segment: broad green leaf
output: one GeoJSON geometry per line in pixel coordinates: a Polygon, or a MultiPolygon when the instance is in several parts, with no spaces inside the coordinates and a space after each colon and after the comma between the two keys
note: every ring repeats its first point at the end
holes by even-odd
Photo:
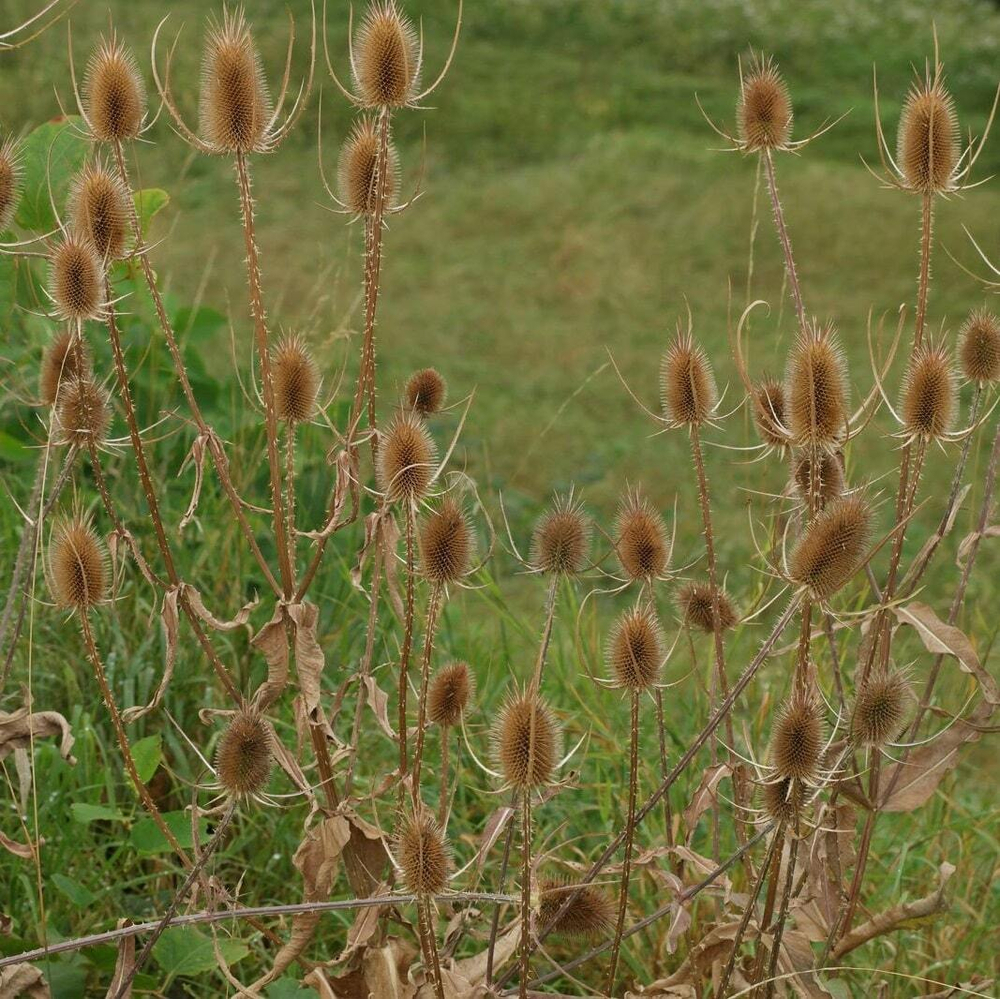
{"type": "MultiPolygon", "coordinates": [[[[162,970],[171,977],[198,975],[215,968],[216,964],[211,937],[192,927],[173,927],[166,930],[154,946],[152,953],[162,970]]],[[[239,940],[225,939],[220,936],[219,949],[227,964],[236,963],[249,953],[249,947],[239,940]]]]}
{"type": "Polygon", "coordinates": [[[93,892],[73,879],[60,873],[53,873],[51,877],[53,882],[62,893],[77,907],[85,907],[93,903],[97,897],[93,892]]]}
{"type": "Polygon", "coordinates": [[[169,196],[166,191],[156,188],[150,188],[134,192],[133,197],[142,235],[146,236],[152,220],[169,202],[169,196]]]}
{"type": "MultiPolygon", "coordinates": [[[[172,852],[172,848],[152,818],[146,817],[135,822],[130,834],[130,841],[133,847],[141,853],[151,854],[172,852]]],[[[164,820],[182,847],[190,849],[193,845],[190,815],[183,811],[163,813],[164,820]]],[[[199,824],[199,841],[203,846],[208,837],[208,820],[202,819],[199,824]]]]}
{"type": "Polygon", "coordinates": [[[4,431],[0,429],[0,460],[21,462],[29,460],[33,454],[39,454],[36,450],[28,447],[23,443],[4,431]]]}
{"type": "Polygon", "coordinates": [[[148,783],[156,771],[160,763],[162,756],[161,738],[159,734],[154,734],[132,744],[132,754],[138,774],[143,783],[148,783]]]}
{"type": "Polygon", "coordinates": [[[74,820],[82,824],[87,824],[94,821],[110,821],[119,822],[124,821],[124,816],[117,810],[111,807],[86,803],[77,802],[70,805],[74,820]]]}
{"type": "Polygon", "coordinates": [[[303,989],[295,979],[287,978],[280,978],[265,990],[266,999],[301,999],[308,994],[307,990],[303,989]]]}
{"type": "Polygon", "coordinates": [[[24,141],[21,158],[23,182],[23,193],[15,221],[22,227],[39,232],[46,232],[56,228],[56,219],[52,209],[53,201],[60,214],[64,214],[66,198],[74,175],[84,163],[89,148],[81,130],[82,122],[78,116],[48,122],[34,129],[24,141]]]}

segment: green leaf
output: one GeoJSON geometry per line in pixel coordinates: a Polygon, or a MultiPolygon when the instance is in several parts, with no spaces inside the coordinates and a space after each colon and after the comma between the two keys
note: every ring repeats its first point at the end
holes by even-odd
{"type": "Polygon", "coordinates": [[[53,202],[62,214],[73,175],[83,166],[88,150],[88,144],[81,131],[82,121],[78,116],[47,122],[33,130],[24,141],[21,158],[23,181],[23,192],[16,220],[21,227],[40,232],[46,232],[56,228],[56,219],[52,209],[53,202]]]}
{"type": "MultiPolygon", "coordinates": [[[[130,834],[130,842],[139,853],[152,854],[172,852],[172,848],[152,818],[146,817],[135,822],[130,834]]],[[[190,815],[183,811],[163,813],[163,819],[182,847],[190,849],[193,845],[190,815]]],[[[203,846],[208,837],[208,819],[200,819],[199,824],[199,841],[203,846]]]]}
{"type": "MultiPolygon", "coordinates": [[[[199,975],[216,967],[216,962],[211,937],[192,927],[173,927],[166,930],[154,946],[152,952],[162,970],[171,977],[199,975]]],[[[240,940],[219,938],[219,948],[224,960],[230,965],[238,962],[249,953],[249,947],[240,940]]]]}
{"type": "Polygon", "coordinates": [[[107,806],[77,802],[70,805],[75,821],[82,824],[87,824],[94,821],[110,821],[119,822],[124,821],[124,816],[117,810],[107,806]]]}
{"type": "Polygon", "coordinates": [[[289,978],[281,978],[276,981],[264,991],[267,999],[300,999],[308,993],[302,988],[297,980],[289,978]]]}
{"type": "Polygon", "coordinates": [[[33,450],[20,441],[4,431],[0,429],[0,460],[9,461],[28,461],[32,456],[33,450]]]}
{"type": "Polygon", "coordinates": [[[155,733],[132,744],[132,754],[140,780],[144,783],[148,783],[158,768],[162,757],[161,736],[155,733]]]}
{"type": "Polygon", "coordinates": [[[133,197],[142,235],[146,236],[152,220],[169,202],[169,196],[166,191],[156,188],[150,188],[134,192],[133,197]]]}
{"type": "Polygon", "coordinates": [[[60,891],[77,907],[85,907],[93,903],[97,897],[93,892],[73,879],[60,873],[53,873],[51,879],[60,891]]]}

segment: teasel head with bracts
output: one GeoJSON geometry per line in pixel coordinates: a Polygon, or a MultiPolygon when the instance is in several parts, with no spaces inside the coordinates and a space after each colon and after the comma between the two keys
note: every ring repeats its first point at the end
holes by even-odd
{"type": "Polygon", "coordinates": [[[563,497],[557,497],[551,506],[537,521],[532,535],[529,562],[531,568],[542,574],[552,576],[575,576],[585,569],[590,554],[592,523],[581,502],[570,495],[563,497]]]}
{"type": "Polygon", "coordinates": [[[91,519],[80,513],[74,514],[58,519],[52,529],[45,565],[46,577],[56,603],[59,607],[84,612],[107,599],[112,584],[106,545],[94,529],[91,519]]]}
{"type": "Polygon", "coordinates": [[[832,326],[811,322],[797,336],[789,355],[786,381],[787,421],[791,441],[796,447],[818,450],[835,450],[841,447],[849,435],[848,380],[844,357],[832,326]]]}
{"type": "Polygon", "coordinates": [[[427,810],[418,803],[415,810],[403,814],[399,820],[393,842],[393,858],[403,884],[408,892],[418,896],[431,896],[441,894],[447,887],[452,865],[451,851],[444,831],[427,810]]]}
{"type": "Polygon", "coordinates": [[[494,750],[501,777],[506,786],[525,792],[539,789],[551,783],[558,767],[561,744],[561,730],[548,704],[538,692],[529,688],[526,692],[510,694],[502,707],[493,732],[494,750]]]}
{"type": "Polygon", "coordinates": [[[829,599],[845,585],[864,564],[871,534],[872,516],[871,507],[863,495],[855,493],[833,499],[809,521],[787,561],[784,572],[791,582],[805,589],[812,599],[821,601],[829,599]]]}
{"type": "Polygon", "coordinates": [[[147,98],[145,85],[133,54],[112,29],[109,35],[102,38],[87,63],[83,80],[82,95],[76,86],[75,73],[73,82],[79,110],[92,137],[99,142],[117,144],[137,139],[146,128],[147,98]]]}
{"type": "Polygon", "coordinates": [[[662,517],[638,488],[629,487],[621,500],[615,526],[614,546],[621,567],[628,581],[646,581],[662,578],[668,569],[671,555],[671,547],[662,517]]]}
{"type": "Polygon", "coordinates": [[[264,715],[252,708],[242,708],[232,716],[220,739],[216,752],[215,770],[219,784],[226,794],[234,799],[241,800],[252,798],[259,801],[267,801],[265,794],[273,768],[275,736],[271,724],[264,715]]]}
{"type": "Polygon", "coordinates": [[[962,325],[959,335],[959,360],[962,376],[979,387],[1000,380],[1000,319],[987,308],[973,310],[962,325]]]}
{"type": "Polygon", "coordinates": [[[128,193],[117,176],[109,171],[101,161],[97,160],[87,164],[74,179],[70,194],[70,225],[76,235],[90,242],[106,268],[111,261],[120,259],[127,254],[129,215],[128,193]]]}
{"type": "Polygon", "coordinates": [[[433,482],[437,460],[437,450],[424,421],[417,413],[411,410],[398,412],[382,436],[379,449],[377,470],[379,487],[388,502],[404,502],[415,503],[426,496],[433,482]]]}
{"type": "Polygon", "coordinates": [[[9,228],[19,207],[22,191],[21,147],[19,141],[8,136],[0,145],[0,234],[9,228]]]}

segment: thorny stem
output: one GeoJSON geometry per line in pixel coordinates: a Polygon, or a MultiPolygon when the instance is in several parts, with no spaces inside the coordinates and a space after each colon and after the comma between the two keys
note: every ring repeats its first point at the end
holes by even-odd
{"type": "Polygon", "coordinates": [[[531,869],[530,865],[531,845],[531,808],[530,789],[526,787],[522,789],[521,802],[521,815],[522,855],[520,917],[521,923],[520,932],[520,966],[519,995],[520,999],[526,999],[529,978],[531,950],[529,946],[530,934],[531,899],[531,869]]]}
{"type": "Polygon", "coordinates": [[[768,983],[764,999],[769,999],[773,996],[782,937],[787,917],[794,879],[799,838],[796,820],[796,827],[793,831],[790,841],[785,883],[774,931],[774,938],[771,945],[771,953],[767,977],[768,983]]]}
{"type": "MultiPolygon", "coordinates": [[[[786,827],[784,823],[780,823],[775,832],[775,842],[769,858],[769,876],[767,892],[765,897],[761,919],[759,924],[762,932],[770,925],[773,914],[776,896],[782,856],[786,834],[786,827]]],[[[750,976],[751,981],[756,982],[762,975],[766,949],[763,939],[759,939],[750,976]]],[[[797,789],[791,788],[793,793],[797,789]]]]}
{"type": "Polygon", "coordinates": [[[419,693],[417,729],[412,771],[412,793],[415,803],[419,798],[420,778],[426,730],[427,699],[435,633],[443,596],[443,586],[439,583],[435,583],[432,588],[429,600],[426,618],[423,651],[421,659],[421,684],[419,693]]]}
{"type": "Polygon", "coordinates": [[[424,953],[423,959],[438,999],[445,999],[439,956],[433,922],[431,915],[430,901],[428,896],[418,896],[417,901],[418,923],[418,931],[424,953]]]}
{"type": "Polygon", "coordinates": [[[550,578],[546,596],[545,613],[545,620],[542,637],[531,682],[529,694],[537,694],[540,688],[543,673],[551,640],[558,589],[559,578],[558,574],[553,573],[550,578]]]}
{"type": "Polygon", "coordinates": [[[922,198],[921,211],[921,230],[920,265],[915,320],[913,348],[918,348],[922,342],[925,324],[930,276],[930,262],[932,242],[933,214],[933,194],[925,193],[922,198]]]}
{"type": "Polygon", "coordinates": [[[761,154],[764,162],[775,225],[784,256],[785,271],[795,308],[800,330],[804,331],[806,327],[806,320],[801,290],[789,235],[777,187],[772,152],[768,149],[761,154]]]}
{"type": "MultiPolygon", "coordinates": [[[[492,983],[496,941],[499,927],[500,909],[495,907],[492,916],[490,937],[487,952],[487,961],[485,979],[487,989],[492,983]]],[[[508,820],[498,880],[498,891],[502,892],[505,884],[509,865],[513,836],[513,818],[508,820]]],[[[516,808],[518,794],[514,790],[511,797],[511,810],[516,808]]]]}
{"type": "Polygon", "coordinates": [[[407,500],[406,507],[405,541],[406,575],[406,589],[404,619],[404,632],[400,655],[398,686],[399,772],[400,780],[404,777],[408,769],[407,724],[408,680],[409,664],[412,646],[415,611],[415,581],[416,583],[414,526],[415,513],[412,501],[407,500]]]}
{"type": "Polygon", "coordinates": [[[450,775],[449,770],[449,730],[448,726],[441,726],[440,731],[440,752],[441,756],[440,771],[440,790],[438,812],[438,822],[443,830],[446,825],[450,775]]]}
{"type": "Polygon", "coordinates": [[[294,577],[296,561],[296,539],[295,516],[296,501],[295,492],[295,427],[294,422],[289,420],[286,424],[285,431],[285,478],[288,555],[294,577]]]}

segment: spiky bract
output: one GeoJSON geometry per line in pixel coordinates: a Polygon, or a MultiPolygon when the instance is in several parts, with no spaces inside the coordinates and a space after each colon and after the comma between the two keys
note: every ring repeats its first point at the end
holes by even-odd
{"type": "MultiPolygon", "coordinates": [[[[677,604],[683,620],[686,625],[702,632],[710,634],[714,632],[713,615],[713,589],[709,582],[696,580],[685,583],[680,589],[677,596],[677,604]]],[[[738,614],[728,593],[720,588],[718,594],[718,609],[720,630],[732,629],[738,621],[738,614]]]]}
{"type": "Polygon", "coordinates": [[[890,668],[885,670],[873,671],[857,690],[851,720],[850,731],[852,739],[859,745],[884,746],[895,738],[903,727],[910,690],[908,681],[901,671],[890,668]]]}
{"type": "Polygon", "coordinates": [[[110,581],[105,546],[94,530],[90,519],[78,515],[58,521],[54,527],[48,550],[48,580],[56,602],[60,607],[86,610],[106,598],[110,581]]]}
{"type": "Polygon", "coordinates": [[[794,443],[800,446],[833,447],[838,445],[846,434],[848,419],[848,381],[843,356],[832,328],[810,323],[797,337],[789,356],[788,373],[788,425],[794,443]]]}
{"type": "Polygon", "coordinates": [[[474,693],[475,679],[468,665],[464,662],[455,662],[438,670],[429,684],[427,702],[427,716],[431,723],[444,727],[450,727],[458,725],[474,693]]]}
{"type": "Polygon", "coordinates": [[[219,742],[216,753],[216,770],[220,784],[230,795],[239,798],[260,794],[265,788],[270,778],[274,757],[273,732],[270,724],[263,715],[252,709],[241,709],[233,715],[219,742]]]}
{"type": "Polygon", "coordinates": [[[414,372],[407,381],[405,388],[405,400],[407,406],[424,416],[432,415],[439,412],[443,408],[447,395],[447,388],[445,380],[441,374],[434,368],[425,368],[414,372]]]}
{"type": "Polygon", "coordinates": [[[430,486],[437,454],[436,448],[423,420],[415,413],[408,411],[397,414],[383,436],[378,456],[379,485],[389,501],[409,500],[414,501],[424,496],[430,486]]]}
{"type": "Polygon", "coordinates": [[[789,559],[789,574],[792,581],[807,588],[815,599],[825,599],[836,593],[862,565],[870,534],[872,516],[871,507],[861,495],[849,495],[834,499],[810,521],[789,559]]]}
{"type": "Polygon", "coordinates": [[[90,240],[70,234],[56,246],[50,258],[49,292],[58,318],[70,321],[83,321],[99,318],[105,307],[103,291],[103,269],[101,259],[90,240]]]}
{"type": "Polygon", "coordinates": [[[103,38],[88,62],[84,78],[83,99],[84,107],[91,132],[99,142],[123,142],[137,137],[141,131],[146,110],[146,96],[145,87],[132,52],[112,33],[109,38],[103,38]]]}
{"type": "Polygon", "coordinates": [[[742,79],[737,108],[737,120],[740,144],[745,151],[755,151],[786,148],[790,140],[793,117],[792,104],[786,84],[772,59],[754,55],[742,79]]]}
{"type": "Polygon", "coordinates": [[[806,781],[813,780],[817,776],[823,748],[823,728],[822,719],[816,702],[795,694],[792,699],[782,708],[774,729],[771,745],[771,763],[778,777],[806,781]]]}
{"type": "Polygon", "coordinates": [[[532,566],[544,574],[575,575],[584,568],[590,550],[591,522],[584,512],[582,504],[569,498],[558,498],[550,510],[541,516],[535,526],[532,537],[530,558],[532,566]]]}
{"type": "Polygon", "coordinates": [[[540,927],[549,926],[556,917],[566,900],[574,896],[568,907],[552,927],[551,932],[562,936],[593,939],[606,935],[613,927],[615,912],[614,902],[604,890],[593,884],[575,885],[565,880],[548,878],[542,881],[540,888],[540,906],[538,920],[540,927]]]}
{"type": "Polygon", "coordinates": [[[951,428],[955,414],[956,392],[955,375],[949,355],[943,348],[924,344],[915,351],[909,365],[904,383],[901,411],[904,427],[908,434],[928,440],[941,439],[951,428]]]}
{"type": "Polygon", "coordinates": [[[421,568],[425,578],[434,583],[443,584],[457,581],[469,571],[472,548],[472,538],[469,524],[461,507],[453,497],[447,495],[436,509],[423,520],[419,538],[421,568]]]}
{"type": "Polygon", "coordinates": [[[528,693],[511,696],[503,707],[494,735],[498,760],[503,777],[509,786],[525,790],[542,786],[550,782],[558,762],[560,734],[555,718],[545,701],[536,693],[528,693]]]}
{"type": "Polygon", "coordinates": [[[615,548],[621,567],[630,579],[646,580],[660,577],[668,567],[670,555],[665,526],[662,518],[645,497],[637,490],[628,490],[620,505],[616,523],[615,548]]]}
{"type": "Polygon", "coordinates": [[[290,334],[282,338],[273,351],[272,366],[275,394],[275,405],[278,419],[294,423],[309,420],[315,413],[320,383],[319,372],[305,341],[300,335],[290,334]]]}
{"type": "Polygon", "coordinates": [[[663,631],[654,611],[646,604],[641,603],[623,613],[616,621],[611,630],[606,653],[609,669],[616,686],[629,690],[646,690],[656,685],[664,658],[664,644],[663,631]]]}
{"type": "Polygon", "coordinates": [[[111,413],[107,393],[86,373],[82,376],[65,380],[60,384],[56,405],[56,434],[58,442],[84,448],[103,443],[111,420],[111,413]]]}
{"type": "Polygon", "coordinates": [[[82,237],[90,241],[100,258],[105,261],[119,259],[124,255],[127,237],[128,217],[128,195],[117,176],[113,175],[99,162],[93,162],[86,165],[75,179],[71,193],[71,219],[74,230],[82,237]]]}
{"type": "Polygon", "coordinates": [[[993,313],[984,308],[973,311],[966,320],[960,332],[959,356],[962,373],[969,381],[980,385],[1000,379],[1000,319],[993,313]]]}
{"type": "Polygon", "coordinates": [[[401,107],[410,102],[416,93],[420,69],[419,40],[411,22],[399,9],[394,0],[374,0],[368,8],[353,44],[353,65],[355,86],[362,104],[367,107],[401,107]]]}
{"type": "Polygon", "coordinates": [[[404,884],[408,891],[416,895],[437,895],[446,889],[451,863],[450,851],[440,827],[428,813],[421,811],[417,816],[407,815],[402,819],[395,839],[394,850],[404,884]]]}
{"type": "MultiPolygon", "coordinates": [[[[368,116],[362,116],[356,120],[341,150],[338,166],[338,182],[339,196],[347,210],[356,215],[371,215],[376,209],[378,180],[377,173],[379,138],[376,120],[368,116]]],[[[392,208],[399,185],[398,156],[394,146],[390,141],[386,156],[386,174],[383,199],[383,210],[392,208]]]]}
{"type": "Polygon", "coordinates": [[[955,176],[959,166],[959,127],[952,96],[944,85],[939,72],[932,77],[914,81],[905,99],[898,129],[897,162],[904,183],[911,190],[926,194],[944,193],[955,188],[955,176]]]}
{"type": "Polygon", "coordinates": [[[667,350],[662,360],[660,376],[661,402],[665,416],[675,424],[686,425],[698,425],[711,418],[717,397],[715,382],[711,367],[702,348],[695,343],[691,333],[679,333],[667,350]]]}

